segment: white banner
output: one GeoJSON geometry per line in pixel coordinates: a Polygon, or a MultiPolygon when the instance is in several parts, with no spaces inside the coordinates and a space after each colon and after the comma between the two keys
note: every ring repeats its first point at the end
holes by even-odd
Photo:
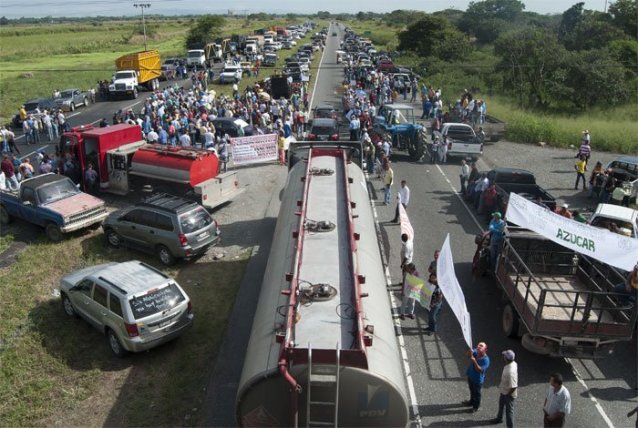
{"type": "Polygon", "coordinates": [[[628,271],[632,270],[638,260],[638,239],[626,237],[601,228],[594,227],[559,215],[526,199],[514,193],[510,193],[506,216],[507,220],[519,226],[535,232],[563,246],[612,266],[628,271]]]}
{"type": "Polygon", "coordinates": [[[414,235],[414,230],[412,226],[406,211],[402,204],[398,202],[401,235],[407,234],[409,239],[413,241],[414,235]]]}
{"type": "Polygon", "coordinates": [[[233,161],[234,165],[242,165],[266,162],[277,160],[278,156],[277,143],[277,134],[266,134],[264,135],[257,135],[245,137],[231,138],[231,144],[233,161]]]}
{"type": "Polygon", "coordinates": [[[442,247],[437,262],[437,276],[438,284],[446,301],[452,310],[460,324],[468,348],[473,349],[472,341],[471,324],[470,315],[467,309],[464,294],[456,277],[454,269],[454,263],[451,251],[448,234],[442,247]]]}

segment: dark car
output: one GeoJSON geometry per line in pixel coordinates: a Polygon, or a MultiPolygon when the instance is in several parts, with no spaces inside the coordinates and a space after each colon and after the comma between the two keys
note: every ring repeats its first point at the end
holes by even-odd
{"type": "Polygon", "coordinates": [[[339,129],[337,120],[333,119],[325,118],[317,119],[312,121],[312,125],[307,137],[309,141],[339,141],[339,129]]]}
{"type": "Polygon", "coordinates": [[[257,134],[257,130],[252,126],[247,123],[241,119],[231,118],[217,118],[212,121],[215,127],[217,133],[221,135],[228,134],[230,137],[234,138],[242,136],[251,136],[257,134]]]}
{"type": "Polygon", "coordinates": [[[35,99],[28,101],[24,104],[27,114],[37,114],[37,108],[42,112],[46,110],[50,112],[56,110],[56,106],[52,99],[38,98],[40,99],[35,99]]]}
{"type": "Polygon", "coordinates": [[[328,118],[329,119],[337,119],[337,112],[334,107],[328,104],[318,104],[314,110],[313,118],[316,119],[328,118]]]}

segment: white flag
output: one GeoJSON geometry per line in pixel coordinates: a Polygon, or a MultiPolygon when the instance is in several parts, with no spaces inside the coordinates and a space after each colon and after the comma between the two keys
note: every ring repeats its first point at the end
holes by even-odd
{"type": "Polygon", "coordinates": [[[456,277],[454,269],[454,264],[450,247],[448,234],[442,247],[437,262],[437,278],[439,286],[446,300],[459,322],[461,326],[464,338],[469,348],[472,349],[471,320],[466,304],[464,294],[456,277]]]}
{"type": "Polygon", "coordinates": [[[409,218],[405,209],[402,204],[399,203],[398,208],[399,206],[399,214],[401,234],[407,234],[409,239],[413,241],[414,235],[414,230],[410,222],[409,218]]]}

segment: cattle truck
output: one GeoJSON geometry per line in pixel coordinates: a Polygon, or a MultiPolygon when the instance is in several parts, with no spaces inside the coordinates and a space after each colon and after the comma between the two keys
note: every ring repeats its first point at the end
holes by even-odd
{"type": "Polygon", "coordinates": [[[58,150],[64,156],[70,152],[84,172],[90,162],[98,173],[99,190],[122,195],[137,191],[161,191],[186,197],[196,201],[208,208],[214,208],[229,201],[244,190],[239,185],[236,171],[220,173],[218,156],[209,150],[157,144],[148,144],[143,140],[140,126],[128,124],[120,124],[97,129],[90,125],[79,126],[63,134],[58,150]]]}
{"type": "Polygon", "coordinates": [[[371,205],[363,170],[351,160],[355,156],[346,149],[320,144],[305,149],[306,156],[291,167],[281,201],[281,206],[252,328],[236,400],[236,418],[239,426],[299,426],[404,427],[409,423],[408,399],[371,205]]]}
{"type": "Polygon", "coordinates": [[[509,227],[497,265],[496,278],[508,302],[502,311],[502,329],[508,337],[522,337],[522,345],[529,351],[549,356],[587,358],[603,357],[611,353],[615,343],[632,339],[638,311],[636,306],[625,302],[624,296],[613,291],[614,285],[624,282],[625,274],[610,266],[569,249],[526,229],[509,227]]]}

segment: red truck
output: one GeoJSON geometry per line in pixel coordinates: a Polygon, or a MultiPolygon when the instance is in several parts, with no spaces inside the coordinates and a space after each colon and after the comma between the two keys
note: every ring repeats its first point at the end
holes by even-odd
{"type": "Polygon", "coordinates": [[[68,152],[76,159],[81,171],[85,171],[90,162],[97,171],[100,191],[124,195],[136,190],[153,191],[163,191],[188,197],[208,208],[213,208],[229,201],[241,191],[235,170],[219,174],[219,161],[215,153],[208,150],[156,144],[148,144],[143,140],[140,127],[136,125],[119,124],[110,127],[95,128],[89,124],[73,128],[68,132],[64,133],[60,141],[59,151],[64,157],[68,152]]]}

